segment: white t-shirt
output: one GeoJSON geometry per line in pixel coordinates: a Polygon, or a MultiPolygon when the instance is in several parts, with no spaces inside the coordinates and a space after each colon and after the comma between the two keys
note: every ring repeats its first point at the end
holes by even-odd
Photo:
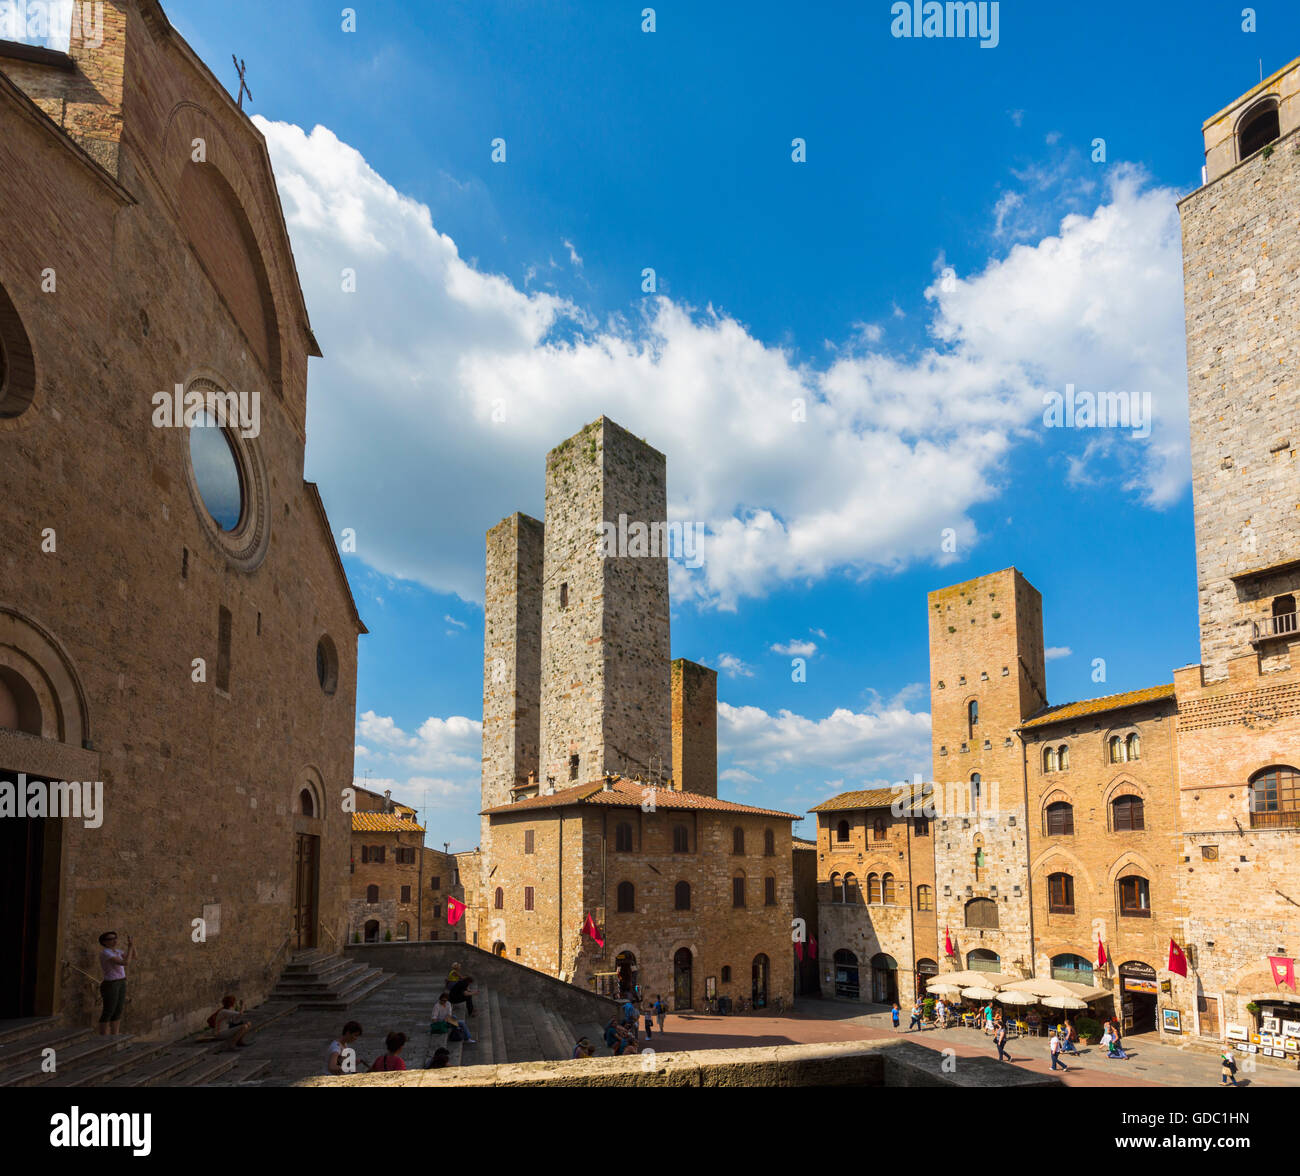
{"type": "MultiPolygon", "coordinates": [[[[325,1073],[329,1074],[333,1073],[330,1066],[330,1062],[335,1054],[341,1055],[344,1048],[340,1041],[335,1040],[330,1043],[327,1053],[327,1060],[325,1069],[325,1073]]],[[[340,1055],[340,1068],[342,1068],[342,1060],[340,1055]]]]}
{"type": "Polygon", "coordinates": [[[215,1024],[215,1031],[220,1032],[233,1025],[243,1024],[244,1019],[243,1014],[236,1009],[223,1007],[216,1013],[215,1024]]]}

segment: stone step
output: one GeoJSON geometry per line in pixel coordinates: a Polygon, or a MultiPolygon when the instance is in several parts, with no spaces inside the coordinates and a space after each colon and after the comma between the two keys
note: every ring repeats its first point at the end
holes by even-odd
{"type": "Polygon", "coordinates": [[[489,989],[484,1006],[488,1020],[483,1062],[493,1064],[504,1063],[507,1059],[506,1043],[504,1033],[504,1023],[500,997],[495,989],[489,989]]]}
{"type": "MultiPolygon", "coordinates": [[[[102,1036],[78,1033],[74,1044],[56,1047],[56,1075],[64,1074],[93,1062],[103,1063],[106,1056],[131,1043],[131,1035],[102,1036]]],[[[0,1087],[41,1085],[56,1076],[41,1072],[39,1047],[34,1054],[5,1066],[0,1072],[0,1087]]]]}
{"type": "Polygon", "coordinates": [[[258,1084],[260,1077],[271,1065],[271,1059],[262,1059],[258,1060],[250,1060],[246,1063],[242,1063],[219,1080],[210,1084],[213,1087],[227,1087],[242,1086],[248,1084],[258,1084]]]}
{"type": "Polygon", "coordinates": [[[136,1065],[125,1072],[112,1078],[103,1084],[106,1088],[134,1088],[155,1085],[166,1085],[169,1078],[180,1071],[197,1063],[205,1057],[207,1051],[188,1046],[168,1048],[158,1056],[136,1065]]]}
{"type": "Polygon", "coordinates": [[[332,978],[348,972],[366,969],[370,966],[360,962],[339,956],[307,965],[288,965],[281,977],[281,983],[328,983],[332,978]]]}
{"type": "Polygon", "coordinates": [[[29,1038],[51,1035],[65,1028],[59,1015],[53,1016],[17,1018],[0,1022],[0,1057],[7,1057],[11,1047],[29,1038]]]}
{"type": "Polygon", "coordinates": [[[360,976],[347,987],[337,992],[325,992],[315,996],[307,996],[299,999],[299,1007],[303,1009],[320,1010],[345,1010],[354,1004],[359,1002],[392,979],[392,974],[367,969],[367,973],[360,976]]]}
{"type": "Polygon", "coordinates": [[[75,1067],[69,1071],[61,1067],[59,1071],[42,1082],[31,1084],[46,1087],[88,1087],[104,1085],[114,1079],[156,1059],[168,1051],[167,1043],[154,1042],[133,1044],[100,1059],[101,1064],[75,1067]]]}
{"type": "Polygon", "coordinates": [[[542,1060],[561,1060],[569,1057],[572,1047],[572,1043],[566,1044],[565,1037],[553,1019],[549,1009],[540,1003],[528,1002],[527,1010],[542,1051],[542,1060]]]}
{"type": "Polygon", "coordinates": [[[23,1062],[34,1057],[39,1057],[46,1048],[55,1048],[57,1062],[57,1053],[97,1035],[90,1029],[69,1029],[56,1025],[45,1031],[33,1031],[4,1044],[0,1049],[0,1062],[6,1070],[9,1065],[23,1062]]]}
{"type": "Polygon", "coordinates": [[[190,1087],[205,1086],[236,1068],[241,1063],[237,1052],[222,1050],[215,1053],[201,1054],[191,1065],[174,1073],[165,1081],[156,1084],[172,1087],[190,1087]]]}

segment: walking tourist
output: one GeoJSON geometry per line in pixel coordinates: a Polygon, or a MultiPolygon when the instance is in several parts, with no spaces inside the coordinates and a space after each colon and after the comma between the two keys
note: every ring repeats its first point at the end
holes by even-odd
{"type": "Polygon", "coordinates": [[[1221,1054],[1221,1085],[1230,1085],[1234,1087],[1238,1086],[1236,1076],[1237,1065],[1230,1047],[1221,1054]]]}
{"type": "Polygon", "coordinates": [[[326,1074],[337,1075],[355,1072],[355,1069],[344,1069],[344,1051],[350,1049],[351,1045],[363,1035],[362,1025],[355,1021],[349,1021],[344,1026],[341,1035],[331,1042],[328,1048],[326,1074]]]}
{"type": "Polygon", "coordinates": [[[653,1007],[653,1011],[656,1019],[658,1030],[662,1036],[664,1032],[664,1027],[666,1019],[666,1008],[661,995],[657,995],[653,1007]]]}
{"type": "Polygon", "coordinates": [[[643,1003],[642,1010],[644,1018],[645,1032],[646,1040],[650,1041],[652,1034],[654,1012],[652,1004],[648,1003],[643,1003]]]}
{"type": "Polygon", "coordinates": [[[900,1007],[896,1001],[892,1007],[891,1013],[893,1029],[897,1032],[900,1027],[900,1007]]]}
{"type": "Polygon", "coordinates": [[[399,1032],[390,1032],[385,1039],[386,1053],[375,1059],[370,1068],[370,1072],[405,1071],[407,1067],[405,1061],[399,1056],[407,1040],[406,1034],[399,1032]]]}
{"type": "Polygon", "coordinates": [[[914,1002],[911,1008],[909,1026],[909,1032],[915,1029],[920,1031],[922,1026],[922,1007],[919,1000],[914,1002]]]}
{"type": "Polygon", "coordinates": [[[1069,1068],[1060,1059],[1061,1042],[1059,1036],[1054,1029],[1049,1042],[1049,1050],[1051,1058],[1051,1070],[1060,1069],[1067,1072],[1069,1068]]]}
{"type": "Polygon", "coordinates": [[[126,967],[136,956],[132,938],[128,934],[126,952],[117,949],[118,937],[116,931],[107,931],[98,938],[101,948],[99,955],[102,973],[101,985],[102,1011],[98,1026],[98,1035],[119,1035],[126,997],[126,967]]]}
{"type": "Polygon", "coordinates": [[[1011,1057],[1006,1053],[1007,1033],[1007,1027],[1004,1022],[998,1021],[994,1036],[994,1043],[996,1047],[999,1060],[1012,1061],[1011,1057]]]}

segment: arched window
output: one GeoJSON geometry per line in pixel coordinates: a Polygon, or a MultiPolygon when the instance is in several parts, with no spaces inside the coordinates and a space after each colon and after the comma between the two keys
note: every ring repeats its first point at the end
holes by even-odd
{"type": "Polygon", "coordinates": [[[379,887],[376,885],[368,885],[366,903],[373,904],[379,902],[379,887]]]}
{"type": "Polygon", "coordinates": [[[843,902],[856,905],[861,903],[858,881],[854,873],[850,872],[844,876],[843,895],[843,902]]]}
{"type": "Polygon", "coordinates": [[[1126,794],[1115,798],[1112,802],[1112,831],[1144,831],[1144,804],[1140,797],[1126,794]]]}
{"type": "Polygon", "coordinates": [[[969,928],[995,929],[999,928],[999,913],[997,904],[994,900],[986,898],[979,898],[968,901],[965,905],[965,926],[969,928]]]}
{"type": "Polygon", "coordinates": [[[764,877],[764,906],[775,906],[777,902],[776,895],[776,881],[774,875],[769,874],[764,877]]]}
{"type": "Polygon", "coordinates": [[[882,902],[888,904],[893,904],[895,901],[895,878],[893,874],[888,872],[883,875],[882,882],[882,902]]]}
{"type": "Polygon", "coordinates": [[[313,795],[309,788],[303,788],[300,792],[299,798],[301,815],[311,818],[315,816],[315,803],[313,795]]]}
{"type": "Polygon", "coordinates": [[[396,940],[410,940],[410,924],[406,921],[400,921],[397,925],[397,929],[396,940]]]}
{"type": "Polygon", "coordinates": [[[689,853],[689,832],[687,826],[679,824],[674,826],[673,831],[673,853],[689,853]]]}
{"type": "Polygon", "coordinates": [[[1289,827],[1300,825],[1300,771],[1289,765],[1273,765],[1255,773],[1250,779],[1250,821],[1252,827],[1289,827]]]}
{"type": "Polygon", "coordinates": [[[1126,759],[1129,761],[1136,761],[1140,759],[1140,735],[1135,732],[1128,735],[1125,741],[1125,747],[1126,759]]]}
{"type": "Polygon", "coordinates": [[[1074,898],[1073,879],[1071,875],[1061,872],[1049,874],[1048,881],[1049,911],[1053,913],[1074,914],[1074,898]]]}
{"type": "Polygon", "coordinates": [[[1061,954],[1050,959],[1051,978],[1060,981],[1079,983],[1092,987],[1093,983],[1093,965],[1088,959],[1074,954],[1061,954]]]}
{"type": "Polygon", "coordinates": [[[1057,759],[1059,770],[1067,770],[1069,767],[1069,746],[1062,744],[1057,750],[1057,759]]]}
{"type": "Polygon", "coordinates": [[[504,892],[502,887],[497,887],[494,893],[494,909],[500,910],[504,908],[504,892]]]}
{"type": "Polygon", "coordinates": [[[721,976],[720,978],[722,983],[731,983],[731,970],[730,966],[721,966],[721,976]]]}
{"type": "Polygon", "coordinates": [[[616,892],[617,904],[617,912],[622,913],[631,913],[635,911],[635,888],[633,883],[629,881],[623,881],[618,884],[616,892]]]}
{"type": "Polygon", "coordinates": [[[1074,835],[1073,808],[1069,803],[1061,801],[1047,806],[1046,813],[1046,832],[1048,836],[1055,836],[1074,835]]]}
{"type": "Polygon", "coordinates": [[[974,855],[974,861],[975,881],[980,881],[985,868],[986,860],[983,845],[976,847],[974,855]]]}
{"type": "Polygon", "coordinates": [[[968,735],[970,742],[974,741],[979,720],[979,708],[977,700],[972,699],[968,704],[967,710],[968,718],[968,735]]]}
{"type": "Polygon", "coordinates": [[[1294,634],[1297,630],[1296,598],[1292,593],[1275,597],[1272,603],[1273,635],[1288,634],[1294,634]]]}
{"type": "Polygon", "coordinates": [[[830,900],[833,904],[844,903],[843,883],[841,875],[834,871],[830,876],[830,885],[831,895],[830,900]]]}
{"type": "Polygon", "coordinates": [[[970,779],[970,804],[972,809],[978,809],[982,793],[982,781],[980,773],[973,773],[970,779]]]}
{"type": "Polygon", "coordinates": [[[1243,161],[1268,144],[1277,140],[1280,136],[1280,124],[1277,100],[1269,97],[1260,103],[1242,118],[1238,131],[1239,161],[1243,161]]]}
{"type": "Polygon", "coordinates": [[[621,822],[616,827],[615,847],[617,852],[631,852],[633,848],[633,836],[631,823],[621,822]]]}
{"type": "Polygon", "coordinates": [[[848,821],[841,819],[836,826],[836,841],[842,843],[850,841],[850,826],[848,821]]]}
{"type": "Polygon", "coordinates": [[[1053,772],[1057,770],[1056,748],[1049,746],[1043,749],[1043,768],[1044,772],[1053,772]]]}
{"type": "Polygon", "coordinates": [[[775,856],[775,836],[774,832],[770,827],[764,830],[764,856],[775,856]]]}
{"type": "Polygon", "coordinates": [[[1125,761],[1125,748],[1123,740],[1117,735],[1111,737],[1108,742],[1109,748],[1109,757],[1111,763],[1121,763],[1125,761]]]}
{"type": "Polygon", "coordinates": [[[992,951],[987,949],[977,949],[968,953],[967,960],[967,966],[969,970],[983,972],[1000,972],[1000,957],[992,951]]]}
{"type": "Polygon", "coordinates": [[[1119,879],[1120,915],[1127,917],[1150,917],[1151,913],[1148,879],[1139,875],[1131,875],[1119,879]]]}
{"type": "Polygon", "coordinates": [[[881,880],[879,875],[875,873],[868,874],[867,887],[867,902],[870,904],[877,904],[881,902],[881,880]]]}
{"type": "Polygon", "coordinates": [[[873,840],[878,841],[883,841],[887,839],[887,823],[884,817],[878,816],[873,819],[873,840]]]}
{"type": "Polygon", "coordinates": [[[680,881],[676,884],[674,894],[676,910],[687,911],[691,909],[691,887],[688,881],[680,881]]]}
{"type": "Polygon", "coordinates": [[[745,852],[745,840],[744,831],[742,827],[737,826],[733,828],[733,846],[732,853],[738,855],[743,855],[745,852]]]}
{"type": "Polygon", "coordinates": [[[4,288],[0,285],[0,419],[12,419],[21,415],[34,401],[36,383],[34,358],[30,342],[14,305],[4,288]]]}
{"type": "Polygon", "coordinates": [[[742,908],[746,905],[745,900],[745,878],[743,874],[733,877],[733,907],[738,908],[742,908]]]}
{"type": "Polygon", "coordinates": [[[934,909],[933,904],[933,891],[931,887],[923,884],[918,886],[916,891],[917,899],[917,909],[920,911],[930,911],[934,909]]]}

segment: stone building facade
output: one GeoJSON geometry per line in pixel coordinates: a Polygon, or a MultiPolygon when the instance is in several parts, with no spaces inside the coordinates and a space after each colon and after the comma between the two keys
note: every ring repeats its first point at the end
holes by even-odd
{"type": "Polygon", "coordinates": [[[793,894],[793,909],[795,921],[802,920],[804,933],[803,947],[795,947],[794,978],[794,996],[811,995],[821,993],[820,968],[817,958],[821,937],[818,873],[818,842],[792,836],[793,894]]]}
{"type": "Polygon", "coordinates": [[[1295,603],[1300,592],[1300,341],[1298,183],[1300,179],[1300,63],[1298,58],[1205,121],[1206,182],[1180,203],[1184,253],[1189,405],[1200,612],[1201,663],[1174,671],[1178,716],[1177,776],[1182,886],[1190,975],[1173,978],[1172,1004],[1181,1011],[1185,1029],[1211,1039],[1264,1027],[1264,1017],[1275,1016],[1288,1062],[1300,1055],[1300,997],[1275,975],[1294,975],[1300,950],[1300,636],[1295,603]]]}
{"type": "Polygon", "coordinates": [[[879,1003],[909,1002],[939,970],[935,884],[935,824],[928,813],[925,793],[917,797],[887,788],[844,793],[811,809],[819,820],[816,847],[819,884],[819,956],[823,992],[845,999],[879,1003]]]}
{"type": "Polygon", "coordinates": [[[73,42],[66,53],[0,44],[0,204],[6,215],[0,260],[0,495],[5,569],[0,592],[0,773],[6,780],[103,782],[102,823],[50,818],[4,821],[6,978],[0,1017],[62,1012],[74,1021],[89,1019],[98,998],[97,938],[106,928],[134,936],[140,957],[129,972],[126,1031],[162,1035],[198,1026],[227,990],[257,1004],[293,949],[344,940],[351,821],[340,800],[352,777],[358,617],[318,492],[303,479],[308,357],[321,354],[309,326],[264,139],[151,0],[105,2],[102,44],[73,42]],[[155,397],[181,391],[230,395],[248,410],[248,430],[170,420],[155,397]]]}
{"type": "Polygon", "coordinates": [[[699,1005],[708,994],[746,1000],[793,996],[791,815],[739,805],[717,799],[716,672],[692,662],[670,661],[665,456],[603,417],[551,451],[547,458],[545,523],[516,514],[492,529],[487,537],[482,834],[471,932],[480,945],[575,983],[608,989],[631,979],[680,1008],[699,1005]],[[603,949],[582,933],[589,916],[606,941],[603,949]]]}
{"type": "Polygon", "coordinates": [[[390,793],[379,794],[359,787],[355,788],[357,810],[352,816],[351,892],[348,910],[348,942],[408,941],[421,940],[432,925],[432,901],[426,914],[424,903],[434,897],[423,893],[426,859],[425,828],[418,823],[416,810],[392,800],[390,793]]]}

